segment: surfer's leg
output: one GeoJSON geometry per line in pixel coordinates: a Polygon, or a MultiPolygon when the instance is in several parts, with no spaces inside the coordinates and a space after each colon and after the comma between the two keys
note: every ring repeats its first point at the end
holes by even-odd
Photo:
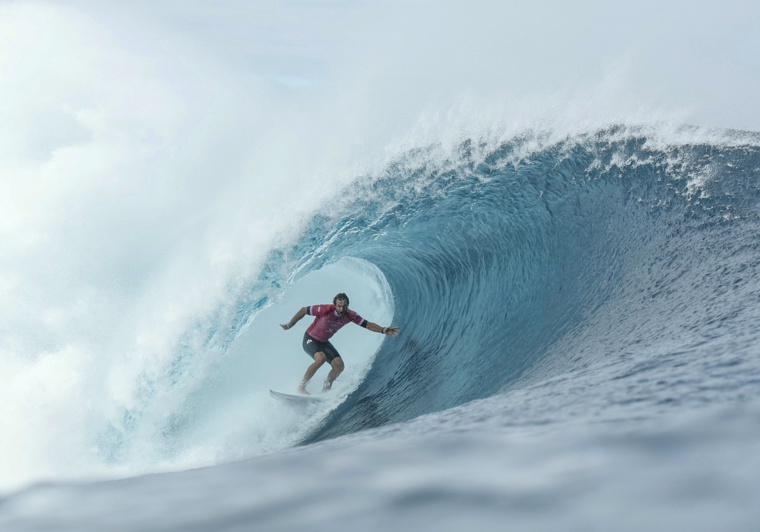
{"type": "Polygon", "coordinates": [[[324,384],[323,391],[330,390],[333,382],[342,372],[344,368],[344,364],[341,357],[337,356],[331,360],[331,366],[332,368],[328,375],[327,379],[324,384]]]}
{"type": "Polygon", "coordinates": [[[319,368],[325,363],[326,359],[325,353],[320,351],[314,354],[314,362],[308,367],[303,379],[300,385],[298,390],[300,393],[307,394],[306,387],[307,384],[314,375],[319,368]]]}

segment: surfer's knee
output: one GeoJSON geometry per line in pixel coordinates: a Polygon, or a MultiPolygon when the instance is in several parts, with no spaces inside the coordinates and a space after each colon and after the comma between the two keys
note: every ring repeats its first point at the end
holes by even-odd
{"type": "Polygon", "coordinates": [[[341,357],[337,357],[332,360],[331,364],[332,368],[338,372],[342,372],[344,368],[344,364],[341,357]]]}
{"type": "Polygon", "coordinates": [[[324,364],[326,360],[326,356],[324,352],[316,352],[314,356],[314,362],[320,365],[324,364]]]}

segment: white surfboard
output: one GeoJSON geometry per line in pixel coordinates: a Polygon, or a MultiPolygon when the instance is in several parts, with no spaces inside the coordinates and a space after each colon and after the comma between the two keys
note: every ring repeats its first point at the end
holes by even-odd
{"type": "Polygon", "coordinates": [[[304,405],[324,401],[325,397],[311,395],[297,394],[288,394],[275,391],[270,389],[270,395],[277,399],[290,404],[297,404],[304,405]]]}

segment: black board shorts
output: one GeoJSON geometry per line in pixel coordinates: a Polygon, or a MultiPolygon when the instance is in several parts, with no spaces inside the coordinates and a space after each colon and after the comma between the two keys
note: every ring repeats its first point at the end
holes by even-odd
{"type": "Polygon", "coordinates": [[[331,363],[335,357],[341,357],[337,350],[329,341],[323,342],[315,339],[306,333],[305,332],[302,345],[305,352],[313,358],[317,352],[321,352],[325,353],[327,361],[331,363]]]}

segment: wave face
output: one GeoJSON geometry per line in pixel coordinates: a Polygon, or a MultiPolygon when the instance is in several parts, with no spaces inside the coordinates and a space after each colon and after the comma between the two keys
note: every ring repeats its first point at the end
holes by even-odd
{"type": "Polygon", "coordinates": [[[650,401],[659,406],[718,402],[756,394],[757,364],[751,367],[760,294],[758,238],[760,150],[757,137],[735,135],[720,141],[660,142],[652,132],[613,128],[552,143],[533,133],[491,149],[465,141],[454,154],[441,159],[434,148],[414,151],[347,190],[335,216],[315,218],[295,252],[317,249],[315,266],[349,255],[374,263],[386,276],[395,300],[394,324],[403,328],[399,339],[385,339],[363,383],[307,438],[308,442],[414,418],[564,373],[635,362],[632,372],[659,376],[622,401],[650,401]]]}
{"type": "Polygon", "coordinates": [[[155,380],[141,407],[129,411],[131,426],[101,437],[99,452],[117,466],[139,457],[166,458],[175,470],[184,453],[194,459],[182,471],[101,482],[41,484],[1,498],[0,525],[35,531],[54,518],[65,530],[154,527],[179,531],[200,520],[222,531],[249,521],[272,531],[315,525],[320,529],[425,528],[432,522],[452,531],[474,523],[487,530],[507,522],[551,530],[570,522],[586,528],[640,529],[640,519],[619,519],[638,509],[651,529],[673,522],[697,530],[712,530],[728,522],[736,529],[750,529],[758,514],[744,494],[757,492],[756,458],[760,372],[760,275],[760,137],[727,133],[714,137],[689,129],[664,141],[658,131],[612,128],[554,141],[550,135],[528,134],[493,148],[467,141],[451,153],[432,147],[396,159],[381,172],[358,180],[308,223],[296,245],[272,251],[263,270],[203,333],[207,347],[227,352],[202,366],[191,349],[179,350],[168,378],[155,380]],[[384,324],[390,315],[403,332],[398,338],[380,338],[356,327],[339,334],[336,344],[356,332],[351,348],[343,350],[349,370],[335,384],[339,405],[296,412],[267,398],[265,388],[296,380],[305,367],[305,357],[255,357],[255,352],[284,353],[274,311],[317,296],[336,283],[356,295],[357,311],[384,324]],[[213,467],[196,468],[203,448],[220,451],[213,467]],[[314,492],[341,493],[342,505],[326,507],[314,492]],[[616,511],[598,514],[599,505],[616,511]]]}

